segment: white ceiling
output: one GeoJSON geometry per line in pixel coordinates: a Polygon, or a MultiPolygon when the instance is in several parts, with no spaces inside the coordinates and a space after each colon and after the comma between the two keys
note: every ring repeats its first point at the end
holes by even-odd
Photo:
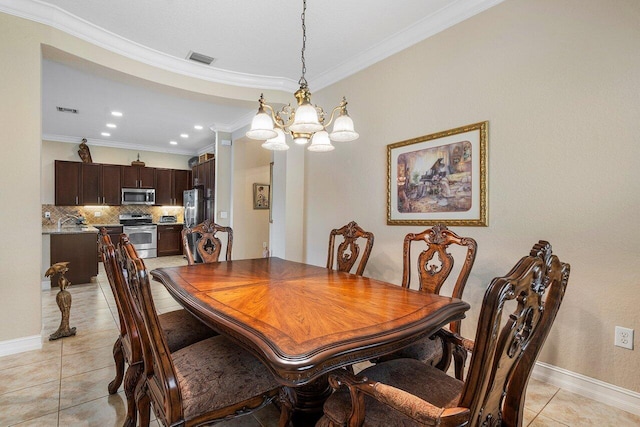
{"type": "MultiPolygon", "coordinates": [[[[256,101],[261,89],[274,89],[294,93],[301,71],[300,51],[302,40],[301,20],[302,0],[249,1],[193,0],[109,0],[0,0],[0,11],[47,24],[117,53],[157,67],[210,81],[256,88],[256,101]],[[207,66],[185,59],[191,50],[216,58],[212,65],[207,66]]],[[[77,143],[84,137],[94,144],[196,155],[214,142],[211,128],[231,133],[249,123],[258,104],[244,101],[222,104],[218,100],[133,79],[79,60],[60,60],[64,55],[45,56],[43,67],[43,138],[77,143]],[[118,125],[109,138],[101,136],[107,122],[118,125]],[[55,106],[79,109],[78,115],[57,112],[55,106]],[[118,120],[108,115],[111,109],[120,109],[125,115],[118,120]],[[205,127],[202,131],[193,130],[195,123],[205,127]],[[183,132],[190,134],[188,140],[178,137],[183,132]],[[168,140],[176,140],[180,145],[170,146],[168,140]]],[[[311,90],[316,91],[346,77],[499,3],[504,0],[342,0],[308,0],[306,18],[307,35],[306,76],[311,90]]]]}

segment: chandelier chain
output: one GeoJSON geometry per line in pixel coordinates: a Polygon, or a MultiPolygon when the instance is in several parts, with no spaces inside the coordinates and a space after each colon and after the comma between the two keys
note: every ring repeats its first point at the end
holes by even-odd
{"type": "Polygon", "coordinates": [[[306,14],[306,0],[303,0],[303,11],[301,15],[303,36],[302,41],[301,57],[302,67],[302,74],[300,79],[298,83],[302,86],[307,86],[307,82],[305,77],[306,71],[305,53],[306,47],[306,26],[305,22],[306,14]]]}

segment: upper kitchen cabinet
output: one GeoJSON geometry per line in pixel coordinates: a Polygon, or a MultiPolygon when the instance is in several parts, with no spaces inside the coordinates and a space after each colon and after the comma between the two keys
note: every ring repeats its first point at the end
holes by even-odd
{"type": "Polygon", "coordinates": [[[62,206],[95,205],[120,205],[121,171],[121,165],[106,165],[94,163],[87,163],[55,160],[55,205],[62,206]]]}
{"type": "Polygon", "coordinates": [[[55,166],[55,205],[64,206],[76,206],[82,204],[80,191],[81,169],[82,163],[56,160],[54,164],[55,166]]]}
{"type": "Polygon", "coordinates": [[[215,159],[211,159],[198,164],[192,168],[193,181],[193,186],[203,188],[203,197],[206,199],[213,199],[215,196],[215,159]]]}
{"type": "Polygon", "coordinates": [[[127,188],[155,188],[155,168],[151,168],[142,166],[122,166],[122,187],[127,188]]]}
{"type": "Polygon", "coordinates": [[[82,204],[87,205],[95,204],[102,205],[110,205],[115,206],[120,205],[121,197],[120,198],[121,166],[117,165],[95,164],[83,163],[81,169],[82,169],[81,190],[81,198],[82,204]]]}
{"type": "Polygon", "coordinates": [[[156,169],[156,205],[168,205],[183,206],[183,191],[190,188],[190,178],[191,172],[186,170],[160,169],[156,169]]]}

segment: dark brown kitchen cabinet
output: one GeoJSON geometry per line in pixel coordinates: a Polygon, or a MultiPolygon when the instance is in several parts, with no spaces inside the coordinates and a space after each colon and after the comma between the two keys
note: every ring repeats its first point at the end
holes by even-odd
{"type": "Polygon", "coordinates": [[[82,163],[56,160],[54,163],[55,171],[55,205],[60,206],[77,206],[82,204],[80,191],[81,173],[81,169],[82,163]]]}
{"type": "Polygon", "coordinates": [[[120,196],[121,166],[117,165],[95,164],[97,163],[83,163],[81,169],[82,169],[81,186],[81,203],[85,205],[110,205],[115,206],[120,205],[120,196]]]}
{"type": "Polygon", "coordinates": [[[92,277],[97,276],[98,272],[98,260],[96,248],[97,240],[95,233],[72,233],[68,234],[52,234],[50,240],[50,258],[51,264],[64,261],[69,262],[68,266],[69,270],[65,275],[70,282],[74,285],[89,283],[92,277]]]}
{"type": "Polygon", "coordinates": [[[102,165],[102,188],[103,204],[116,206],[121,204],[121,171],[122,167],[119,165],[106,165],[102,165]]]}
{"type": "Polygon", "coordinates": [[[122,166],[122,188],[155,188],[155,168],[136,166],[122,166]]]}
{"type": "Polygon", "coordinates": [[[160,169],[156,169],[156,205],[166,205],[183,206],[183,191],[189,189],[190,179],[190,171],[186,170],[160,169]]]}
{"type": "Polygon", "coordinates": [[[159,256],[181,255],[183,253],[182,244],[181,233],[183,226],[175,224],[173,225],[165,225],[159,224],[157,227],[157,255],[159,256]]]}
{"type": "Polygon", "coordinates": [[[203,188],[203,197],[206,199],[213,199],[215,196],[215,159],[210,159],[193,167],[193,186],[203,188]]]}

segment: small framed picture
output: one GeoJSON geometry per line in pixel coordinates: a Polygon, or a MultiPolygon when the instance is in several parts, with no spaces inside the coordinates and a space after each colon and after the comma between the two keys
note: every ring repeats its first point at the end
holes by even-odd
{"type": "Polygon", "coordinates": [[[269,209],[270,205],[270,185],[265,184],[253,183],[253,201],[254,209],[269,209]]]}

